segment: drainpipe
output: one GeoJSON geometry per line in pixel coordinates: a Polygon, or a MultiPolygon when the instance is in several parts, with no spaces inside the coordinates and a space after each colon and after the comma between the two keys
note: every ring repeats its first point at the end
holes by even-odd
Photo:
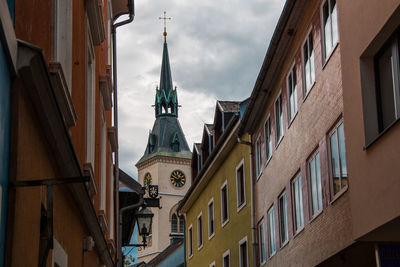
{"type": "Polygon", "coordinates": [[[253,149],[251,141],[251,135],[249,136],[250,140],[250,142],[245,141],[241,139],[239,135],[237,135],[237,143],[249,146],[250,150],[250,170],[251,188],[250,186],[251,192],[251,222],[252,238],[253,258],[253,266],[257,266],[257,244],[256,240],[257,240],[256,236],[255,215],[255,204],[254,189],[253,172],[252,163],[253,153],[253,149]]]}
{"type": "MultiPolygon", "coordinates": [[[[114,92],[114,124],[116,133],[117,145],[118,143],[118,120],[117,89],[117,69],[116,36],[116,29],[121,26],[125,25],[133,21],[134,17],[134,0],[128,0],[129,18],[123,21],[116,23],[112,25],[113,57],[113,70],[114,92]]],[[[115,156],[115,172],[114,195],[115,198],[114,203],[114,210],[116,213],[116,225],[120,226],[120,220],[119,199],[118,195],[119,191],[119,158],[118,147],[115,156]]],[[[120,237],[123,233],[118,233],[116,236],[118,237],[116,241],[117,245],[117,257],[116,266],[122,266],[122,241],[120,237]]],[[[119,16],[113,19],[113,23],[114,23],[119,16]]],[[[122,229],[118,229],[119,232],[122,229]]]]}

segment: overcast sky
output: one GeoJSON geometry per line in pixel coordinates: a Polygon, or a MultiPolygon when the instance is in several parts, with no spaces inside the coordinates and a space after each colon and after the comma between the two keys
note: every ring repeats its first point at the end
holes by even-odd
{"type": "Polygon", "coordinates": [[[167,21],[167,39],[173,83],[177,87],[179,104],[183,106],[179,109],[179,119],[190,148],[197,142],[201,141],[203,123],[212,123],[216,100],[243,100],[250,96],[275,27],[285,1],[286,0],[135,0],[136,17],[131,24],[118,28],[117,33],[118,76],[119,134],[120,168],[136,178],[138,173],[135,165],[145,151],[149,131],[152,127],[155,119],[154,111],[155,89],[159,83],[163,43],[163,21],[159,19],[165,10],[172,19],[167,21]]]}

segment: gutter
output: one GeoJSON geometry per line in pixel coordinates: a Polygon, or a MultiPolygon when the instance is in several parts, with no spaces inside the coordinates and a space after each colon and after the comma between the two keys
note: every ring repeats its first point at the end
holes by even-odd
{"type": "MultiPolygon", "coordinates": [[[[135,16],[134,7],[134,0],[128,0],[128,9],[129,19],[116,23],[115,22],[120,16],[125,14],[119,14],[113,18],[112,32],[113,52],[112,50],[113,58],[113,71],[114,93],[114,124],[116,131],[116,139],[118,145],[118,100],[117,93],[118,95],[117,87],[117,68],[116,35],[116,29],[121,26],[125,25],[133,21],[135,16]]],[[[114,209],[116,212],[116,225],[120,225],[119,218],[120,220],[119,201],[119,196],[118,198],[119,190],[119,151],[117,147],[117,151],[115,154],[115,165],[114,174],[115,178],[114,189],[114,209]]],[[[121,232],[116,235],[118,237],[116,241],[117,245],[117,255],[116,266],[122,266],[122,241],[120,238],[121,232]]]]}
{"type": "Polygon", "coordinates": [[[250,163],[249,161],[250,169],[250,173],[251,187],[250,185],[251,193],[251,225],[252,237],[253,257],[253,266],[257,266],[257,254],[256,252],[258,243],[255,241],[257,240],[256,236],[257,230],[256,232],[255,209],[255,205],[254,186],[255,182],[253,176],[253,160],[252,162],[253,156],[253,148],[251,140],[251,135],[249,135],[250,141],[250,142],[245,141],[240,138],[239,133],[237,136],[237,140],[239,144],[241,144],[249,146],[250,154],[250,163]]]}
{"type": "Polygon", "coordinates": [[[220,150],[225,142],[232,133],[231,132],[239,118],[239,115],[235,114],[231,119],[226,128],[223,134],[220,138],[217,144],[212,152],[209,156],[198,174],[194,179],[193,177],[193,182],[191,186],[185,195],[185,196],[181,201],[177,209],[179,213],[181,211],[191,195],[205,174],[208,170],[211,164],[214,160],[220,151],[220,150]]]}

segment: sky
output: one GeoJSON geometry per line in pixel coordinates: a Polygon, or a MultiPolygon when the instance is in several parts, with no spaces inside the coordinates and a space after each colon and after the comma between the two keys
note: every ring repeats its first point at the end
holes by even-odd
{"type": "Polygon", "coordinates": [[[191,150],[194,142],[200,142],[204,123],[213,123],[216,100],[244,100],[250,96],[267,50],[270,40],[283,7],[286,0],[135,0],[135,20],[131,23],[117,29],[118,96],[119,158],[119,167],[136,179],[137,171],[135,165],[145,151],[149,132],[152,128],[155,118],[154,108],[155,92],[160,80],[161,63],[163,44],[163,20],[159,20],[165,10],[171,19],[167,21],[167,39],[173,84],[177,88],[179,105],[183,106],[179,110],[179,120],[191,150]]]}

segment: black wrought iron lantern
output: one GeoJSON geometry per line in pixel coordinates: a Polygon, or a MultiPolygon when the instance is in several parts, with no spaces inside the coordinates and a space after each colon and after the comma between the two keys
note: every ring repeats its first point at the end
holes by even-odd
{"type": "Polygon", "coordinates": [[[152,219],[154,215],[150,210],[145,207],[144,207],[136,214],[137,218],[137,223],[138,227],[139,235],[143,237],[143,240],[145,240],[146,236],[148,236],[151,232],[152,223],[152,219]]]}

